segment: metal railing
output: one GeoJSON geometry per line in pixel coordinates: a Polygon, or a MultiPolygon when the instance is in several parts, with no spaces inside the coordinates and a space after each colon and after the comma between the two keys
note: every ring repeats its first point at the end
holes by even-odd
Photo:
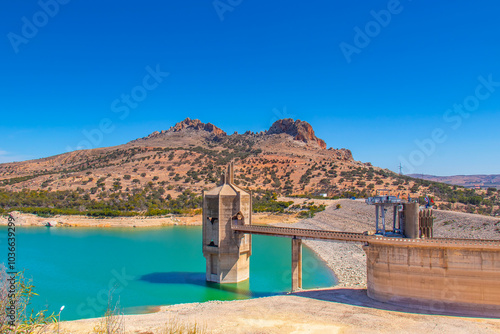
{"type": "Polygon", "coordinates": [[[289,237],[294,237],[304,239],[318,239],[368,243],[379,244],[387,244],[403,246],[430,247],[462,248],[491,249],[500,250],[500,240],[485,240],[463,239],[441,238],[430,238],[416,239],[393,237],[387,237],[376,235],[370,235],[363,233],[332,231],[295,228],[281,227],[258,225],[232,225],[233,231],[244,233],[289,237]]]}

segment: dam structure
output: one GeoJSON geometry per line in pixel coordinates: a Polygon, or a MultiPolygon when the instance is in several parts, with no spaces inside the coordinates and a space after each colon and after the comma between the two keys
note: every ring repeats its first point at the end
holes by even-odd
{"type": "Polygon", "coordinates": [[[233,165],[231,164],[221,181],[221,185],[203,194],[203,253],[206,259],[206,273],[207,281],[222,283],[234,283],[250,278],[251,235],[255,234],[291,238],[291,291],[302,289],[302,240],[328,240],[361,243],[366,256],[367,274],[367,295],[372,299],[428,312],[483,317],[500,317],[500,240],[459,239],[451,238],[434,238],[432,210],[422,210],[416,202],[402,202],[391,196],[378,196],[366,200],[367,204],[375,205],[376,210],[376,229],[372,232],[359,233],[269,226],[252,224],[251,195],[235,186],[233,182],[233,165]],[[386,224],[384,209],[393,207],[392,224],[386,224]],[[378,218],[382,218],[382,227],[378,225],[378,218]],[[394,227],[386,231],[386,225],[394,227]]]}
{"type": "Polygon", "coordinates": [[[243,281],[249,278],[251,247],[251,234],[234,233],[232,227],[251,223],[252,204],[251,195],[238,187],[234,183],[234,167],[232,163],[228,167],[225,175],[223,175],[219,186],[203,193],[202,229],[203,241],[203,254],[206,259],[206,280],[210,282],[223,283],[235,283],[243,281]]]}

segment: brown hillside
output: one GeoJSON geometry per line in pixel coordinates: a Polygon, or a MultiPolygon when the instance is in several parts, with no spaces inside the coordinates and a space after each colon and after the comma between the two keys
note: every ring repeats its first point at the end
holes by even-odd
{"type": "MultiPolygon", "coordinates": [[[[185,189],[200,192],[215,185],[225,165],[230,161],[235,161],[236,183],[251,190],[264,189],[290,195],[313,194],[344,195],[348,192],[369,195],[382,188],[388,188],[402,197],[432,194],[431,190],[416,183],[414,179],[401,177],[393,172],[356,161],[348,149],[327,149],[324,141],[316,137],[311,125],[304,121],[287,119],[276,121],[267,132],[249,133],[228,135],[215,125],[187,118],[169,129],[155,132],[150,135],[119,146],[72,152],[42,159],[14,163],[0,164],[0,186],[7,190],[18,191],[23,189],[64,190],[77,190],[94,198],[104,199],[132,192],[139,192],[146,188],[153,189],[164,188],[164,195],[175,197],[185,189]]],[[[454,209],[462,209],[466,206],[457,203],[450,207],[454,209]]]]}

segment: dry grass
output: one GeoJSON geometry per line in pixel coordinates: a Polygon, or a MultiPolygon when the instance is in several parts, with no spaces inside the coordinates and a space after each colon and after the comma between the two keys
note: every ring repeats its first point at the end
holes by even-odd
{"type": "Polygon", "coordinates": [[[209,332],[207,331],[205,326],[202,326],[197,323],[191,324],[182,323],[178,318],[172,318],[166,323],[164,328],[159,331],[158,334],[208,334],[209,332]]]}
{"type": "Polygon", "coordinates": [[[92,333],[97,334],[125,334],[125,328],[123,314],[120,309],[119,304],[119,299],[115,304],[113,301],[113,293],[111,290],[108,295],[108,303],[106,311],[104,317],[101,318],[99,322],[94,328],[92,333]]]}
{"type": "Polygon", "coordinates": [[[0,333],[44,334],[47,333],[52,333],[53,324],[57,323],[57,318],[55,314],[46,316],[47,310],[36,311],[32,309],[28,310],[32,297],[37,295],[34,291],[34,286],[31,279],[25,278],[23,271],[17,273],[14,278],[14,284],[11,290],[11,284],[10,282],[11,276],[7,274],[4,264],[0,264],[0,306],[1,310],[0,317],[0,333]],[[10,308],[14,307],[10,314],[7,313],[7,308],[10,308]]]}

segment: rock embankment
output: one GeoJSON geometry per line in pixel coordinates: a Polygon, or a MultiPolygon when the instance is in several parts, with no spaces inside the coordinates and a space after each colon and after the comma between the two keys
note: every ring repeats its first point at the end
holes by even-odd
{"type": "MultiPolygon", "coordinates": [[[[305,240],[305,244],[313,250],[330,267],[337,277],[339,287],[351,287],[366,288],[366,257],[361,244],[336,241],[305,240]]],[[[375,216],[373,207],[366,205],[363,200],[342,200],[332,201],[325,211],[318,213],[314,218],[306,219],[294,224],[293,227],[310,229],[343,231],[356,232],[362,232],[374,229],[374,225],[372,222],[375,216]],[[337,209],[335,204],[340,204],[341,208],[337,209]]]]}

